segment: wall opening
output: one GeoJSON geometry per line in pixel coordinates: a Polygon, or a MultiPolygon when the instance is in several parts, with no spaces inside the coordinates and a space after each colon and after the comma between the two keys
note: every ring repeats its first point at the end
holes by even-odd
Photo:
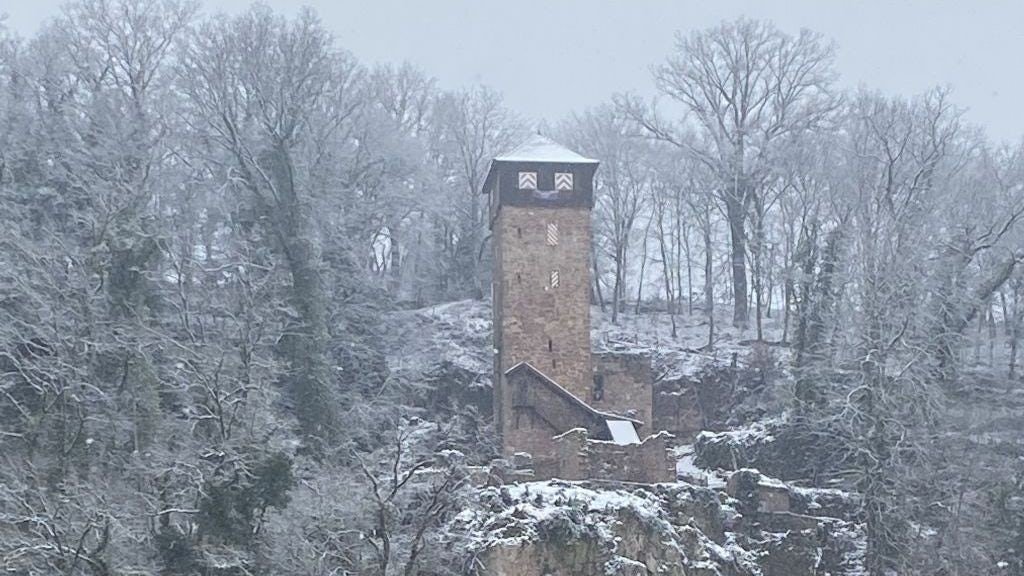
{"type": "Polygon", "coordinates": [[[524,171],[518,173],[518,179],[519,189],[530,190],[537,190],[537,172],[530,172],[524,171]]]}
{"type": "Polygon", "coordinates": [[[557,223],[548,223],[547,226],[546,243],[550,246],[556,246],[558,243],[558,228],[557,223]]]}
{"type": "Polygon", "coordinates": [[[569,191],[573,190],[573,173],[567,173],[557,172],[555,175],[555,188],[559,191],[569,191]]]}
{"type": "Polygon", "coordinates": [[[551,338],[549,338],[548,341],[548,351],[551,352],[553,351],[553,342],[551,338]]]}
{"type": "Polygon", "coordinates": [[[603,400],[604,392],[604,376],[599,374],[593,376],[592,393],[592,400],[597,401],[603,400]]]}

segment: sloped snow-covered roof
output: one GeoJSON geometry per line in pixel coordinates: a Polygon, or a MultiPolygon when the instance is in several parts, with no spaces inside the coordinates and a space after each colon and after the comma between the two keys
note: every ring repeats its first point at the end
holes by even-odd
{"type": "Polygon", "coordinates": [[[535,134],[513,149],[494,158],[495,161],[510,162],[539,162],[562,163],[578,163],[597,164],[598,160],[587,158],[567,148],[540,134],[535,134]]]}
{"type": "Polygon", "coordinates": [[[643,425],[642,421],[624,416],[597,410],[571,392],[560,385],[548,376],[528,362],[523,361],[506,370],[505,375],[510,376],[518,372],[525,371],[534,375],[537,380],[559,395],[568,400],[571,404],[580,409],[598,421],[609,421],[613,420],[624,421],[637,425],[643,425]]]}

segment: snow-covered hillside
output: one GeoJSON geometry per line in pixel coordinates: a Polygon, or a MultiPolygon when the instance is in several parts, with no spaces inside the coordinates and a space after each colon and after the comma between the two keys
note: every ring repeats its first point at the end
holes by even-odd
{"type": "MultiPolygon", "coordinates": [[[[677,335],[672,337],[672,323],[668,314],[660,312],[646,312],[640,315],[620,314],[617,325],[612,323],[610,313],[595,306],[591,310],[591,340],[594,351],[635,351],[650,354],[654,362],[657,380],[671,380],[696,377],[710,369],[727,367],[735,363],[742,365],[749,363],[754,355],[762,352],[751,344],[755,334],[752,329],[740,330],[732,327],[728,319],[732,312],[726,306],[717,311],[714,346],[707,350],[708,329],[706,317],[697,312],[692,315],[676,315],[677,335]]],[[[431,366],[446,363],[477,376],[476,385],[490,381],[493,368],[491,352],[491,308],[488,300],[462,300],[392,314],[392,323],[400,335],[400,346],[389,355],[389,368],[395,373],[412,376],[429,370],[431,366]]],[[[764,324],[766,341],[778,341],[782,332],[781,324],[768,318],[764,324]]],[[[781,367],[787,364],[788,348],[775,346],[773,353],[776,364],[781,367]]]]}
{"type": "MultiPolygon", "coordinates": [[[[678,483],[644,487],[597,481],[574,483],[555,480],[476,488],[467,505],[453,520],[451,530],[466,535],[467,545],[489,574],[632,574],[650,570],[663,574],[722,576],[803,573],[860,574],[864,535],[860,526],[849,519],[827,515],[843,506],[820,507],[816,490],[787,488],[797,510],[790,517],[768,521],[755,510],[744,515],[725,489],[730,472],[700,468],[692,447],[677,446],[681,475],[678,483]]],[[[593,309],[592,342],[595,350],[644,352],[652,357],[659,387],[682,382],[714,385],[717,372],[742,372],[758,362],[775,366],[771,386],[784,390],[788,384],[786,349],[772,350],[751,343],[748,334],[725,328],[718,333],[713,351],[703,350],[708,330],[700,316],[677,316],[678,337],[672,337],[670,319],[661,313],[623,314],[616,326],[597,307],[593,309]]],[[[391,321],[406,338],[388,359],[393,374],[413,380],[426,379],[453,398],[475,398],[481,390],[491,391],[490,308],[487,301],[461,301],[393,314],[391,321]]],[[[780,416],[772,413],[740,430],[722,432],[729,438],[770,437],[764,428],[780,416]]],[[[841,495],[822,499],[844,501],[841,495]]],[[[767,399],[779,394],[761,394],[767,399]]]]}

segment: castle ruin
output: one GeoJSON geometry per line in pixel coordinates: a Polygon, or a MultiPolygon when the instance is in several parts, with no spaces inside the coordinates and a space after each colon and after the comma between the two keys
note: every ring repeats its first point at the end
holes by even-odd
{"type": "Polygon", "coordinates": [[[620,354],[592,354],[590,337],[591,235],[590,215],[594,200],[593,181],[599,162],[582,156],[538,134],[510,152],[493,159],[482,191],[489,196],[494,258],[493,296],[494,394],[494,421],[504,457],[530,453],[536,478],[605,479],[654,483],[675,480],[675,472],[667,450],[667,433],[652,434],[653,384],[649,358],[620,354]]]}

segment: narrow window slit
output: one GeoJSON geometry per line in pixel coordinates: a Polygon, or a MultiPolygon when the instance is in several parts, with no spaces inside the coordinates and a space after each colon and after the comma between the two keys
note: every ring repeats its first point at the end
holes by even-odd
{"type": "Polygon", "coordinates": [[[548,246],[554,246],[558,245],[558,228],[557,223],[548,223],[547,228],[546,241],[548,246]]]}
{"type": "Polygon", "coordinates": [[[604,379],[603,375],[594,375],[593,379],[592,396],[593,401],[600,401],[603,399],[604,389],[604,379]]]}

